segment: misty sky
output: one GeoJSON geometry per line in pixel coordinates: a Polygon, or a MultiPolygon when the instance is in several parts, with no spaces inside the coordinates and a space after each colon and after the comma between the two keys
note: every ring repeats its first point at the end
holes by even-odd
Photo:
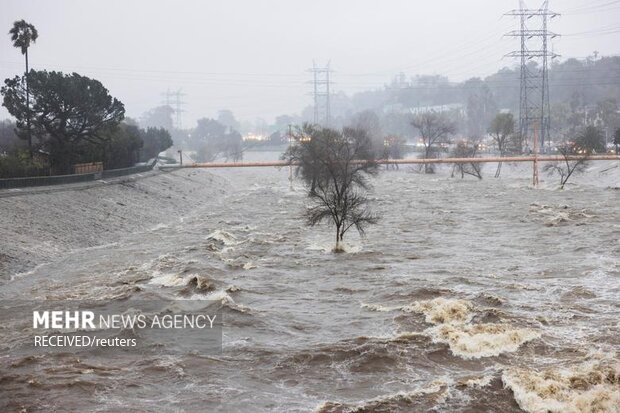
{"type": "MultiPolygon", "coordinates": [[[[517,20],[501,14],[518,6],[518,0],[446,0],[426,1],[404,0],[193,0],[0,0],[0,51],[0,79],[11,77],[23,71],[23,55],[11,44],[8,32],[14,21],[22,18],[38,27],[39,39],[30,49],[31,68],[76,72],[99,80],[126,105],[127,116],[138,118],[144,111],[161,104],[165,90],[183,89],[185,102],[184,126],[191,126],[200,117],[214,117],[219,109],[231,109],[240,120],[271,119],[278,114],[298,113],[311,102],[308,70],[314,59],[319,65],[331,60],[333,88],[350,93],[380,87],[401,71],[407,74],[443,74],[456,81],[475,76],[484,76],[514,62],[501,56],[518,47],[516,40],[502,37],[503,33],[517,28],[517,20]]],[[[551,0],[549,8],[564,15],[551,23],[550,30],[565,35],[554,43],[554,51],[564,58],[589,56],[595,49],[602,55],[620,54],[620,1],[602,0],[551,0]]],[[[0,108],[0,119],[8,117],[7,110],[0,108]]],[[[530,8],[539,7],[540,1],[527,2],[530,8]]]]}

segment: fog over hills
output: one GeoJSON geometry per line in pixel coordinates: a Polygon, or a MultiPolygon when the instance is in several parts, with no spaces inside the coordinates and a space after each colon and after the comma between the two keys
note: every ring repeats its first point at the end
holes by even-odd
{"type": "MultiPolygon", "coordinates": [[[[14,20],[24,18],[38,28],[40,37],[30,51],[31,68],[76,72],[98,79],[126,105],[128,115],[135,118],[165,101],[163,92],[182,90],[183,125],[190,127],[201,117],[214,117],[220,109],[230,109],[239,120],[255,123],[258,117],[271,124],[277,115],[300,114],[312,101],[309,69],[315,60],[317,65],[331,64],[334,93],[345,92],[349,97],[358,92],[382,88],[402,72],[407,77],[418,75],[443,75],[453,82],[491,75],[503,67],[511,67],[517,62],[502,56],[519,46],[514,39],[502,37],[504,33],[517,28],[517,20],[502,14],[519,6],[517,1],[471,1],[415,2],[396,0],[386,3],[364,0],[292,2],[282,0],[209,2],[133,1],[84,2],[80,1],[4,0],[0,6],[0,27],[9,28],[14,20]]],[[[620,5],[607,1],[566,0],[551,2],[549,8],[563,15],[551,21],[550,29],[563,36],[553,40],[552,48],[563,60],[571,57],[608,56],[620,53],[615,31],[620,13],[620,5]]],[[[0,43],[0,78],[11,77],[24,71],[22,56],[6,40],[0,43]]],[[[8,117],[6,110],[0,107],[0,118],[8,117]]],[[[528,7],[539,7],[530,1],[528,7]]]]}

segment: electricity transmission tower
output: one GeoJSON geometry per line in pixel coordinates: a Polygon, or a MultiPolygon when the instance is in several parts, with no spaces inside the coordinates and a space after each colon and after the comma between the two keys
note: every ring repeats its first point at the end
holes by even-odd
{"type": "Polygon", "coordinates": [[[318,67],[313,61],[313,67],[309,70],[313,75],[313,90],[312,94],[314,99],[314,123],[318,125],[328,126],[330,121],[330,62],[324,67],[318,67]]]}
{"type": "Polygon", "coordinates": [[[548,0],[545,0],[539,9],[527,9],[524,0],[520,0],[520,8],[509,12],[504,15],[519,17],[520,21],[520,29],[509,32],[506,36],[520,38],[520,50],[512,52],[505,56],[520,58],[520,86],[519,129],[522,139],[526,142],[532,141],[532,147],[537,146],[544,150],[544,144],[550,142],[550,110],[548,72],[549,60],[558,56],[549,50],[549,40],[559,35],[548,31],[548,21],[560,14],[548,10],[548,0]],[[540,140],[533,144],[536,137],[540,140]]]}
{"type": "Polygon", "coordinates": [[[183,101],[182,102],[181,97],[187,95],[179,89],[173,93],[168,89],[165,93],[161,94],[164,96],[164,100],[162,103],[174,109],[175,115],[175,128],[180,130],[182,127],[182,112],[186,112],[181,107],[187,103],[183,101]]]}

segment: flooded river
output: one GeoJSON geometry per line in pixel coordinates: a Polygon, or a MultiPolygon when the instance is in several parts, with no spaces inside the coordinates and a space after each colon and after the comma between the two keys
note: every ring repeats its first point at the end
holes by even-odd
{"type": "Polygon", "coordinates": [[[526,178],[451,179],[446,173],[427,176],[402,168],[383,172],[374,180],[373,207],[382,217],[380,223],[368,229],[366,240],[349,233],[346,254],[333,254],[332,228],[307,228],[300,217],[307,199],[298,181],[291,192],[286,168],[212,170],[228,183],[225,191],[189,214],[125,237],[110,245],[80,250],[20,275],[2,286],[0,297],[31,299],[175,300],[182,299],[215,300],[225,313],[222,354],[204,355],[189,347],[175,355],[148,354],[132,358],[70,353],[24,356],[11,350],[4,330],[0,399],[1,411],[111,411],[352,412],[619,412],[620,400],[620,218],[620,192],[612,189],[577,187],[567,191],[530,189],[526,178]]]}

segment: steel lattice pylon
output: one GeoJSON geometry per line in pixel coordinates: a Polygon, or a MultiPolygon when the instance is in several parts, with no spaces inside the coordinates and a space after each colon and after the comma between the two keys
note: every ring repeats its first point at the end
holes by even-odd
{"type": "Polygon", "coordinates": [[[532,142],[532,148],[534,144],[533,140],[537,134],[539,146],[544,152],[545,144],[550,142],[550,110],[548,73],[549,59],[559,56],[548,50],[549,40],[559,35],[548,31],[548,21],[560,14],[548,10],[548,1],[544,1],[540,9],[527,9],[525,3],[521,0],[519,9],[510,11],[505,15],[519,17],[520,21],[520,29],[507,33],[506,36],[520,38],[520,50],[511,52],[505,56],[520,58],[520,85],[519,130],[524,142],[532,142]]]}
{"type": "Polygon", "coordinates": [[[312,93],[314,100],[314,123],[318,125],[328,126],[330,121],[330,62],[324,67],[317,67],[313,61],[313,67],[309,71],[313,73],[313,93],[312,93]]]}

